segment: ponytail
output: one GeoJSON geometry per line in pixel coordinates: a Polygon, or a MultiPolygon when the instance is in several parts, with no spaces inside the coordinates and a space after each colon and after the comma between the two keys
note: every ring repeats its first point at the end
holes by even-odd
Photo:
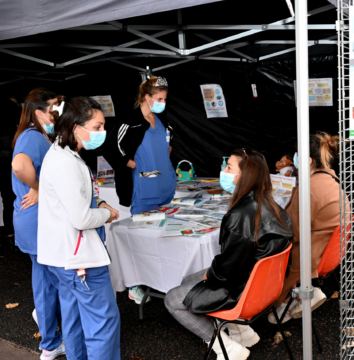
{"type": "Polygon", "coordinates": [[[323,132],[310,136],[310,156],[314,162],[313,167],[321,169],[322,168],[331,168],[334,158],[338,158],[339,150],[339,136],[332,136],[327,133],[323,132]]]}

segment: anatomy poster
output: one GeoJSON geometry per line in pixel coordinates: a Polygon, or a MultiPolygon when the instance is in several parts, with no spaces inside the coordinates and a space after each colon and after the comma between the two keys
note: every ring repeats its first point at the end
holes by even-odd
{"type": "MultiPolygon", "coordinates": [[[[309,79],[309,84],[308,88],[309,94],[309,106],[333,106],[333,89],[332,82],[333,84],[332,78],[321,78],[319,79],[309,79]]],[[[296,101],[296,81],[294,81],[295,99],[296,101]]]]}
{"type": "Polygon", "coordinates": [[[207,118],[211,118],[228,117],[224,95],[221,86],[216,84],[206,84],[204,85],[200,85],[203,97],[204,104],[207,116],[207,118]]]}

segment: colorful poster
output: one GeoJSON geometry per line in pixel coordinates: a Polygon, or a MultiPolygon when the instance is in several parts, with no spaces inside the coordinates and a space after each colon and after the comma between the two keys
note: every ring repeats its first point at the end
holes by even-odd
{"type": "Polygon", "coordinates": [[[110,95],[106,96],[92,96],[91,98],[98,102],[101,105],[102,111],[105,117],[113,117],[115,116],[115,112],[113,103],[112,99],[110,95]]]}
{"type": "MultiPolygon", "coordinates": [[[[309,106],[333,106],[333,89],[332,82],[333,84],[332,78],[322,78],[320,79],[309,79],[309,85],[308,89],[309,93],[309,106]]],[[[296,79],[294,82],[295,98],[295,102],[297,97],[296,86],[296,79]]]]}
{"type": "Polygon", "coordinates": [[[200,85],[203,97],[204,104],[207,116],[207,118],[213,118],[228,117],[224,95],[221,86],[216,84],[206,84],[204,85],[200,85]]]}
{"type": "Polygon", "coordinates": [[[103,156],[98,156],[97,159],[97,179],[105,178],[106,179],[113,179],[115,176],[114,171],[107,161],[105,159],[103,156]]]}
{"type": "Polygon", "coordinates": [[[349,11],[349,18],[350,36],[349,41],[350,39],[350,66],[349,91],[349,95],[350,99],[349,103],[350,109],[349,113],[350,117],[349,126],[349,137],[354,140],[354,6],[350,6],[349,11]]]}

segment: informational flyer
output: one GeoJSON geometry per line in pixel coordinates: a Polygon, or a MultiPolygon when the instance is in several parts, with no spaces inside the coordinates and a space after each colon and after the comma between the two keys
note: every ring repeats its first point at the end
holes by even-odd
{"type": "Polygon", "coordinates": [[[349,7],[349,16],[350,38],[350,73],[349,86],[350,100],[349,107],[350,105],[350,110],[349,115],[350,113],[349,130],[349,137],[354,140],[354,6],[349,7]]]}
{"type": "MultiPolygon", "coordinates": [[[[333,106],[333,89],[332,82],[333,84],[332,78],[323,78],[319,79],[309,79],[309,106],[333,106]]],[[[297,103],[296,79],[294,82],[295,100],[297,103]]]]}
{"type": "Polygon", "coordinates": [[[228,117],[226,106],[225,98],[221,86],[217,84],[207,84],[203,85],[200,85],[203,97],[204,104],[207,116],[207,118],[213,118],[228,117]]]}
{"type": "Polygon", "coordinates": [[[272,196],[275,197],[284,197],[291,196],[293,188],[296,186],[296,178],[294,177],[284,177],[286,176],[275,175],[271,174],[272,190],[272,196]]]}
{"type": "Polygon", "coordinates": [[[109,179],[113,179],[115,176],[114,171],[107,161],[105,159],[103,156],[98,156],[97,159],[97,178],[99,179],[104,178],[109,179]]]}
{"type": "Polygon", "coordinates": [[[112,99],[110,95],[105,95],[107,96],[92,96],[91,98],[98,102],[101,105],[102,111],[105,117],[113,117],[115,116],[115,112],[113,103],[112,99]]]}

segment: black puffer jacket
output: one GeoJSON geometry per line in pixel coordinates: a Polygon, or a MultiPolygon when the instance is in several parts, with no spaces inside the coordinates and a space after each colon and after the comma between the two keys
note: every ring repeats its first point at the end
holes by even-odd
{"type": "Polygon", "coordinates": [[[233,308],[240,298],[254,266],[258,260],[283,252],[289,245],[293,235],[291,220],[287,213],[281,208],[281,215],[287,227],[283,226],[273,215],[265,205],[262,206],[260,226],[257,246],[254,239],[253,221],[257,208],[257,203],[254,197],[255,193],[251,192],[245,196],[224,216],[221,227],[220,236],[221,253],[215,257],[207,273],[207,280],[201,281],[190,290],[183,302],[186,307],[194,314],[204,314],[224,309],[233,308]]]}

